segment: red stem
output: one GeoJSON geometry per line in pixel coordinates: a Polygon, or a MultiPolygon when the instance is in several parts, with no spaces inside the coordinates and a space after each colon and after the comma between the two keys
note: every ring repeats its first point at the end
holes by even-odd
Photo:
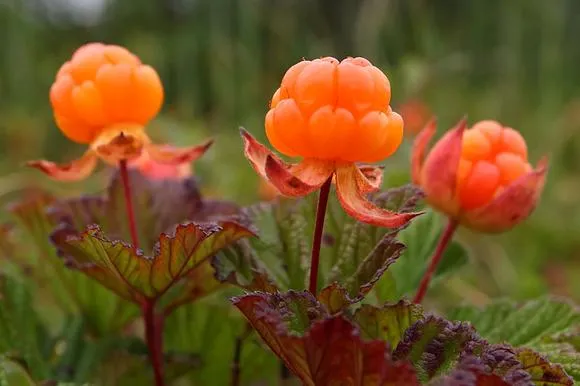
{"type": "Polygon", "coordinates": [[[145,326],[145,336],[150,355],[150,359],[154,374],[155,384],[157,386],[164,386],[163,373],[163,346],[162,342],[163,324],[163,316],[155,314],[154,302],[148,301],[142,305],[142,310],[145,326]]]}
{"type": "Polygon", "coordinates": [[[413,302],[417,304],[421,303],[426,293],[433,275],[435,272],[437,267],[443,256],[445,250],[451,240],[454,233],[457,228],[458,224],[455,220],[449,219],[447,226],[441,235],[438,244],[434,253],[431,257],[430,263],[421,281],[413,302]]]}
{"type": "Polygon", "coordinates": [[[124,193],[125,199],[128,222],[131,239],[134,249],[138,249],[139,247],[138,236],[133,205],[131,189],[128,172],[127,164],[127,160],[121,160],[119,164],[120,171],[124,193]]]}
{"type": "Polygon", "coordinates": [[[332,179],[332,175],[322,186],[319,195],[313,241],[311,259],[310,279],[309,286],[309,290],[315,297],[317,294],[317,287],[320,253],[325,217],[325,216],[332,179]]]}
{"type": "MultiPolygon", "coordinates": [[[[151,363],[153,368],[155,383],[156,386],[164,386],[163,375],[163,315],[155,315],[155,300],[146,300],[142,305],[142,315],[145,325],[145,338],[149,350],[151,363]]],[[[119,165],[120,173],[123,187],[126,206],[127,217],[132,244],[134,249],[139,249],[139,244],[130,183],[127,164],[127,160],[120,160],[119,165]]]]}

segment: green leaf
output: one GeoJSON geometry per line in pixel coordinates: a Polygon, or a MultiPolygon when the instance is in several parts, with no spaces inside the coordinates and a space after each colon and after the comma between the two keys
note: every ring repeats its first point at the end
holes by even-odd
{"type": "Polygon", "coordinates": [[[98,335],[103,335],[121,328],[137,315],[138,308],[115,296],[98,284],[86,277],[70,270],[63,264],[63,260],[57,256],[54,246],[49,239],[55,225],[54,220],[47,213],[48,208],[54,204],[54,198],[41,194],[24,199],[11,205],[9,209],[16,223],[11,227],[9,237],[8,255],[1,256],[19,268],[18,277],[28,285],[34,293],[35,300],[43,301],[42,307],[46,310],[47,304],[55,303],[66,318],[81,314],[85,315],[94,333],[98,335]]]}
{"type": "Polygon", "coordinates": [[[386,304],[381,307],[377,307],[369,305],[363,305],[358,309],[354,315],[354,320],[360,328],[363,338],[368,339],[375,339],[387,341],[393,349],[399,344],[408,328],[423,317],[423,312],[422,307],[404,300],[402,300],[395,304],[386,304]]]}
{"type": "Polygon", "coordinates": [[[496,301],[483,309],[467,306],[452,310],[449,314],[451,319],[470,321],[482,336],[491,342],[507,342],[517,347],[529,347],[556,364],[561,364],[563,369],[576,379],[580,381],[578,364],[580,357],[578,348],[573,346],[579,342],[577,333],[580,329],[580,311],[577,306],[565,300],[546,297],[519,305],[505,300],[496,301]]]}
{"type": "MultiPolygon", "coordinates": [[[[178,225],[171,234],[162,234],[156,247],[154,257],[146,257],[139,251],[120,241],[112,241],[106,237],[97,225],[89,226],[85,232],[78,234],[72,228],[62,227],[53,233],[52,238],[59,251],[70,263],[74,267],[125,299],[139,304],[146,299],[157,299],[171,287],[190,276],[194,270],[200,269],[207,273],[207,267],[203,264],[221,249],[240,238],[254,235],[248,229],[234,222],[224,222],[220,226],[213,224],[198,225],[193,223],[178,225]]],[[[181,288],[186,293],[191,289],[188,284],[181,288]]],[[[173,294],[179,301],[184,298],[179,295],[173,294]]]]}
{"type": "MultiPolygon", "coordinates": [[[[399,257],[405,248],[405,245],[395,239],[400,230],[395,230],[372,226],[358,222],[344,215],[341,208],[336,208],[337,204],[329,209],[328,218],[328,233],[334,244],[323,253],[323,260],[333,263],[328,268],[328,281],[336,281],[347,284],[347,288],[351,297],[358,299],[364,297],[381,277],[399,257]]],[[[372,196],[371,201],[379,207],[398,212],[408,212],[414,210],[418,201],[423,197],[419,189],[411,185],[398,188],[390,189],[372,196]]]]}
{"type": "MultiPolygon", "coordinates": [[[[407,246],[403,259],[397,262],[391,269],[397,290],[396,298],[400,298],[411,293],[416,290],[427,267],[429,259],[435,249],[444,226],[444,224],[439,215],[431,210],[427,210],[423,215],[417,218],[405,229],[398,233],[399,240],[407,246]]],[[[452,241],[447,248],[432,281],[435,282],[456,271],[465,265],[468,261],[468,254],[464,247],[456,241],[452,241]]]]}
{"type": "Polygon", "coordinates": [[[48,375],[49,369],[41,350],[43,334],[42,326],[34,309],[31,294],[23,283],[7,277],[0,276],[0,354],[9,355],[13,358],[17,358],[26,364],[32,371],[32,375],[39,380],[48,375]]]}
{"type": "Polygon", "coordinates": [[[5,386],[35,386],[36,384],[32,379],[24,368],[18,363],[9,359],[4,357],[0,357],[0,385],[5,386]]]}
{"type": "Polygon", "coordinates": [[[346,285],[350,295],[358,299],[362,299],[367,293],[371,291],[374,285],[391,265],[395,263],[405,249],[405,245],[399,242],[392,237],[386,236],[380,241],[364,260],[360,262],[354,274],[346,279],[346,285]]]}
{"type": "MultiPolygon", "coordinates": [[[[270,283],[272,287],[282,290],[305,288],[308,279],[312,236],[315,221],[316,201],[315,194],[300,200],[291,200],[281,199],[274,203],[256,205],[245,209],[245,213],[260,230],[259,239],[251,240],[244,247],[232,249],[218,257],[218,277],[246,288],[251,282],[270,283]]],[[[394,238],[397,231],[362,224],[347,216],[335,198],[331,197],[326,220],[321,253],[319,288],[323,288],[335,282],[343,283],[353,303],[361,300],[402,253],[404,246],[394,238]]],[[[422,196],[419,190],[411,185],[373,195],[372,200],[381,207],[403,212],[413,210],[417,202],[422,196]]]]}
{"type": "MultiPolygon", "coordinates": [[[[99,370],[99,375],[96,380],[97,384],[116,386],[134,385],[153,386],[153,372],[147,355],[143,354],[139,355],[125,351],[118,350],[109,354],[99,370]]],[[[202,365],[198,357],[194,355],[177,353],[164,354],[164,379],[168,385],[198,368],[202,365]]]]}
{"type": "Polygon", "coordinates": [[[215,271],[216,279],[221,282],[226,282],[251,291],[275,292],[279,289],[274,283],[271,278],[257,258],[250,244],[250,240],[241,240],[230,247],[224,249],[214,257],[211,263],[215,271]]]}
{"type": "MultiPolygon", "coordinates": [[[[185,377],[193,384],[198,385],[227,385],[231,380],[231,367],[233,359],[235,340],[242,334],[246,324],[243,318],[232,317],[233,308],[225,302],[220,293],[201,301],[183,306],[178,309],[165,320],[164,343],[168,350],[195,353],[202,362],[202,366],[196,369],[185,377]]],[[[263,345],[256,341],[256,337],[253,335],[245,340],[242,349],[242,357],[240,363],[240,367],[243,384],[274,384],[277,378],[278,361],[263,345]]]]}

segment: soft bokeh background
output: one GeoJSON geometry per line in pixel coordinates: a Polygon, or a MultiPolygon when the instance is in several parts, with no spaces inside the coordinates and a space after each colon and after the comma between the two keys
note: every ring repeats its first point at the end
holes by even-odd
{"type": "Polygon", "coordinates": [[[79,155],[84,149],[66,140],[53,125],[47,93],[56,71],[80,44],[96,40],[124,45],[158,69],[166,88],[166,101],[163,113],[150,127],[156,138],[178,144],[193,143],[211,135],[218,140],[215,146],[195,167],[207,193],[250,203],[257,198],[258,180],[243,158],[237,126],[243,126],[264,140],[263,119],[270,97],[286,69],[300,59],[327,56],[366,56],[389,75],[393,89],[393,104],[407,116],[408,139],[396,156],[385,163],[391,185],[408,182],[408,153],[414,130],[433,112],[439,119],[441,132],[466,114],[471,122],[482,119],[496,119],[523,132],[528,141],[532,160],[549,153],[552,165],[542,202],[530,220],[513,231],[501,236],[482,236],[463,231],[460,236],[473,252],[473,263],[439,289],[448,293],[448,299],[482,302],[489,296],[508,295],[523,299],[547,292],[580,297],[580,43],[579,2],[575,0],[411,0],[0,0],[0,200],[3,204],[15,198],[23,188],[39,185],[64,194],[103,189],[100,176],[85,184],[52,184],[39,174],[22,168],[23,161],[40,157],[63,161],[79,155]]]}

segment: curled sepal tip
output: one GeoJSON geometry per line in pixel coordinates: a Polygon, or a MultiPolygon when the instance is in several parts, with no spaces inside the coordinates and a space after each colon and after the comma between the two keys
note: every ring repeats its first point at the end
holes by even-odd
{"type": "Polygon", "coordinates": [[[337,194],[342,207],[352,217],[362,222],[377,226],[392,228],[397,228],[405,225],[415,217],[423,213],[422,212],[406,213],[398,213],[377,207],[364,196],[365,190],[361,189],[361,185],[368,184],[364,175],[357,167],[353,165],[338,167],[336,174],[336,184],[337,194]]]}
{"type": "Polygon", "coordinates": [[[91,174],[96,166],[97,161],[97,157],[93,152],[89,150],[82,157],[67,163],[60,164],[45,160],[28,161],[25,165],[39,170],[51,178],[58,181],[70,181],[70,182],[83,180],[91,174]]]}

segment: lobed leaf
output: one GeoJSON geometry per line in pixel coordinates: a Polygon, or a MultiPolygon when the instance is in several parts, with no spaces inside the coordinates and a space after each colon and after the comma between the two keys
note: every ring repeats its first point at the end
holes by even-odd
{"type": "MultiPolygon", "coordinates": [[[[220,226],[213,224],[198,225],[193,223],[178,225],[171,234],[162,234],[155,248],[154,257],[148,257],[123,242],[109,240],[97,225],[89,226],[85,232],[79,234],[69,227],[63,225],[53,233],[52,239],[59,250],[72,267],[76,268],[127,300],[140,304],[145,299],[158,298],[166,292],[168,288],[194,273],[194,269],[207,270],[207,266],[203,264],[222,248],[239,239],[253,234],[250,230],[234,222],[224,222],[220,226]]],[[[186,293],[190,293],[191,288],[186,285],[183,289],[186,293]]]]}
{"type": "Polygon", "coordinates": [[[395,362],[390,359],[386,342],[380,341],[363,341],[357,328],[349,321],[342,316],[330,316],[308,292],[289,292],[285,294],[272,294],[254,293],[233,299],[233,303],[239,308],[269,347],[302,382],[306,386],[338,384],[367,385],[418,385],[412,368],[408,362],[395,362]],[[291,320],[301,320],[301,325],[299,330],[292,326],[291,320]]]}
{"type": "MultiPolygon", "coordinates": [[[[132,189],[137,228],[141,248],[149,253],[154,247],[160,234],[168,232],[177,224],[188,221],[201,222],[211,222],[227,218],[239,216],[239,208],[233,203],[225,201],[215,201],[203,199],[194,178],[190,178],[178,180],[174,179],[152,180],[135,171],[130,171],[129,176],[132,189]]],[[[112,177],[105,194],[79,197],[55,202],[51,209],[51,214],[58,224],[62,222],[69,224],[80,232],[88,225],[98,224],[111,240],[130,240],[130,234],[126,217],[124,192],[119,173],[115,172],[112,177]]]]}

